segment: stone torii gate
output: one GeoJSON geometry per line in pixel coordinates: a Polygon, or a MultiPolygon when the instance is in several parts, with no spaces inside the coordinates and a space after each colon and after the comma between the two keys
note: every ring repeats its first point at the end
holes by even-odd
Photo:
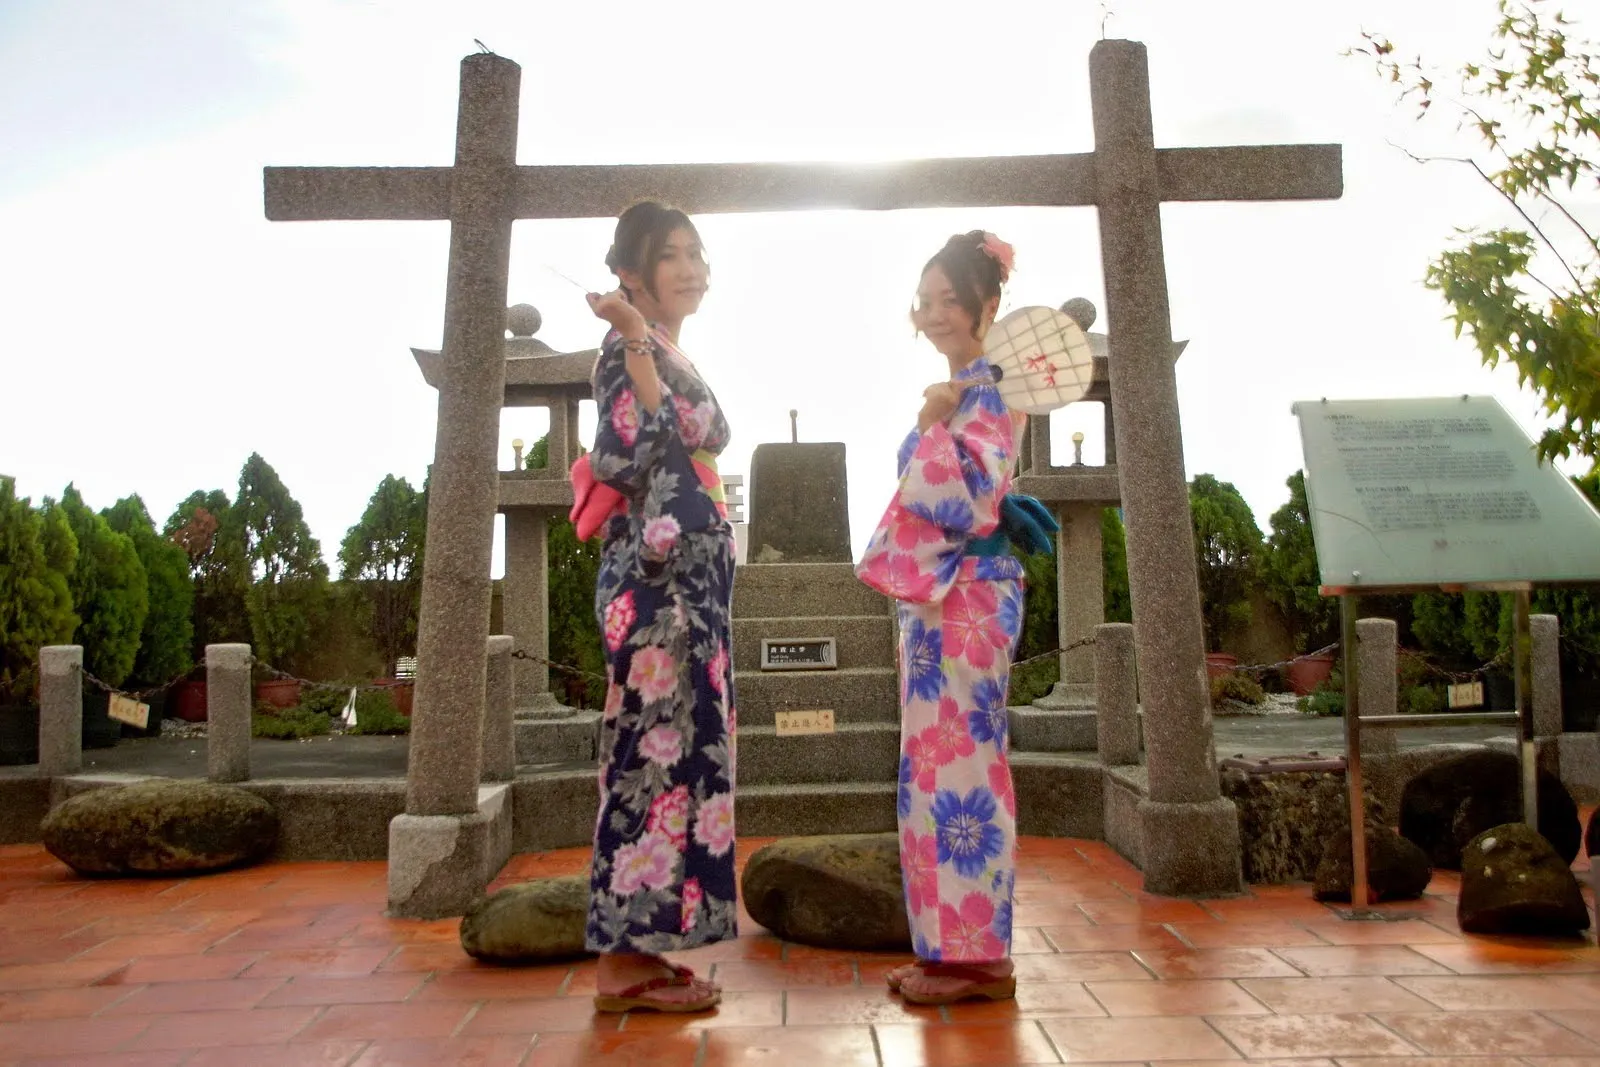
{"type": "Polygon", "coordinates": [[[819,164],[517,166],[516,159],[520,66],[504,57],[477,53],[462,60],[455,161],[452,167],[266,167],[265,206],[269,220],[450,220],[451,226],[436,452],[432,476],[406,809],[390,826],[390,911],[400,915],[457,914],[484,885],[488,835],[476,801],[486,679],[492,533],[496,504],[496,418],[503,391],[503,330],[512,224],[517,219],[610,217],[639,196],[655,196],[695,213],[847,208],[873,210],[973,206],[1092,206],[1098,209],[1112,361],[1111,385],[1144,716],[1150,793],[1140,806],[1146,887],[1157,893],[1233,892],[1241,885],[1236,814],[1218,792],[1204,663],[1201,616],[1182,452],[1159,210],[1162,201],[1332,199],[1342,194],[1341,151],[1337,144],[1159,149],[1154,144],[1145,46],[1129,40],[1102,40],[1089,53],[1095,151],[1085,154],[924,160],[874,167],[819,164]]]}

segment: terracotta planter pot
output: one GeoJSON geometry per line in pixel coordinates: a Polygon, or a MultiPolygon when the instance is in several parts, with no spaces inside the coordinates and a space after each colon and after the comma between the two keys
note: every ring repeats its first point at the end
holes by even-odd
{"type": "Polygon", "coordinates": [[[373,684],[389,686],[386,690],[400,714],[409,718],[412,712],[415,684],[413,680],[407,679],[403,680],[394,678],[379,678],[373,680],[373,684]]]}
{"type": "Polygon", "coordinates": [[[255,689],[255,699],[257,703],[264,702],[279,708],[291,708],[297,706],[300,701],[301,684],[297,681],[281,679],[257,682],[255,689]]]}
{"type": "Polygon", "coordinates": [[[1291,689],[1296,695],[1305,696],[1311,694],[1329,679],[1335,664],[1335,656],[1329,652],[1321,655],[1297,659],[1291,662],[1285,670],[1287,682],[1291,689]]]}
{"type": "Polygon", "coordinates": [[[1238,667],[1238,660],[1236,655],[1228,653],[1206,653],[1206,660],[1208,678],[1215,678],[1224,676],[1233,672],[1238,667]]]}
{"type": "Polygon", "coordinates": [[[178,682],[172,689],[168,713],[173,717],[190,722],[202,722],[207,720],[207,684],[203,680],[178,682]]]}

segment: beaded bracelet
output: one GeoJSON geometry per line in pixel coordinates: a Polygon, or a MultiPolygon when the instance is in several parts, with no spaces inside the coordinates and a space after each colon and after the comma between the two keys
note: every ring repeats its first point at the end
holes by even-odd
{"type": "Polygon", "coordinates": [[[624,339],[623,348],[625,353],[652,354],[654,350],[652,342],[648,339],[624,339]]]}

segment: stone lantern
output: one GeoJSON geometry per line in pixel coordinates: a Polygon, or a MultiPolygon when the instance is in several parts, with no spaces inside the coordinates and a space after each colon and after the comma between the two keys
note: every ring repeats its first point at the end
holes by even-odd
{"type": "MultiPolygon", "coordinates": [[[[543,318],[534,306],[520,303],[508,309],[503,407],[545,407],[549,413],[548,459],[544,468],[499,471],[498,510],[504,516],[505,574],[502,590],[503,632],[514,637],[515,647],[541,659],[549,658],[548,528],[551,518],[564,518],[574,501],[568,470],[579,453],[577,418],[579,401],[592,398],[591,375],[598,350],[559,353],[535,337],[543,318]]],[[[551,691],[549,668],[542,662],[519,658],[513,661],[517,763],[543,763],[592,758],[598,714],[564,707],[551,691]]],[[[412,349],[426,381],[437,388],[445,372],[439,351],[412,349]]]]}

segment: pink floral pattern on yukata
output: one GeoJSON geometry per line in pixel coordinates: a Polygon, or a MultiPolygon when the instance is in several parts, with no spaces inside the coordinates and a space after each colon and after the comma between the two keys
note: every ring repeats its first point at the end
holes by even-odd
{"type": "MultiPolygon", "coordinates": [[[[905,896],[916,955],[924,960],[983,961],[1004,958],[1010,950],[1015,874],[1015,796],[1008,762],[1005,702],[1012,651],[1021,628],[1022,567],[1015,557],[966,558],[967,544],[996,530],[1000,503],[1010,486],[1016,447],[1026,418],[1007,411],[992,385],[967,388],[950,422],[908,436],[899,456],[900,483],[856,570],[863,581],[899,601],[902,740],[897,806],[905,896]]],[[[958,376],[987,380],[988,366],[982,359],[958,376]]]]}
{"type": "Polygon", "coordinates": [[[623,495],[628,505],[605,524],[595,606],[607,659],[608,692],[599,743],[599,798],[585,940],[590,951],[672,952],[738,936],[733,803],[734,688],[730,661],[733,548],[731,530],[700,480],[691,456],[699,449],[718,455],[728,442],[728,427],[712,394],[688,360],[658,344],[653,354],[667,402],[646,413],[632,389],[620,338],[612,334],[603,346],[592,377],[599,414],[590,465],[597,479],[623,495]]]}

